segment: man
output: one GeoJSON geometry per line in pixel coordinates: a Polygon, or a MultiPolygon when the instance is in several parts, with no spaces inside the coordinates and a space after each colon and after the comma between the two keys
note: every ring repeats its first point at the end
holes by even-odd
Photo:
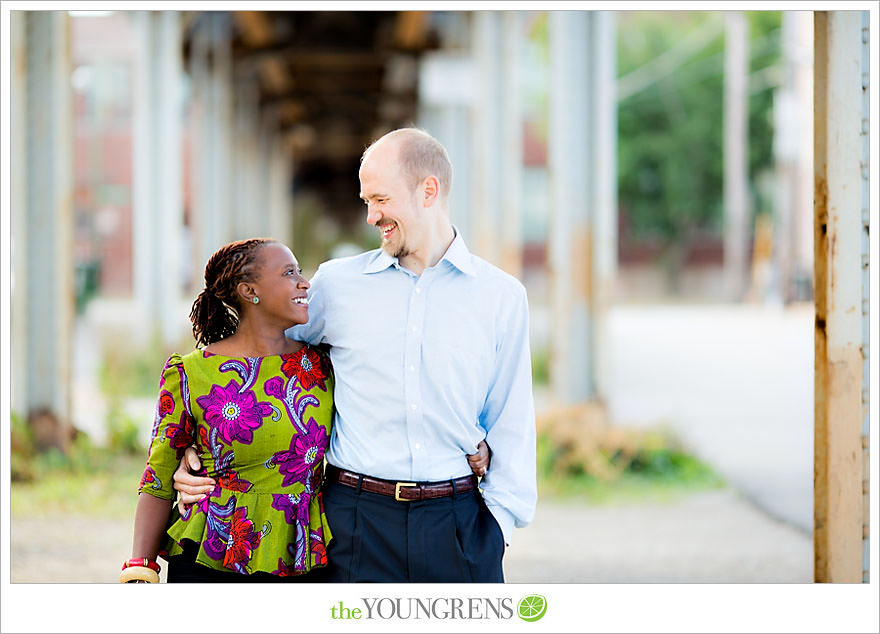
{"type": "MultiPolygon", "coordinates": [[[[536,501],[535,428],[528,335],[527,292],[518,280],[470,253],[450,221],[448,203],[453,170],[444,147],[424,131],[406,128],[387,133],[364,152],[359,173],[362,197],[367,207],[367,222],[381,232],[381,249],[323,263],[311,281],[309,322],[288,331],[289,336],[315,344],[329,344],[336,377],[335,401],[337,410],[327,460],[324,504],[333,539],[328,548],[329,581],[424,582],[503,582],[502,557],[514,526],[524,527],[533,519],[536,501]],[[478,486],[465,457],[484,438],[492,449],[491,466],[478,486]]],[[[185,493],[200,493],[195,479],[182,467],[175,476],[175,488],[185,493]]]]}

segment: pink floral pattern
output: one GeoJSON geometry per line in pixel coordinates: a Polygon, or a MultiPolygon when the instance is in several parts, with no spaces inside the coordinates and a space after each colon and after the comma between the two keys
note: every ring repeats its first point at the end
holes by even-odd
{"type": "Polygon", "coordinates": [[[170,557],[180,553],[185,539],[199,543],[199,563],[241,575],[261,571],[282,575],[302,574],[314,567],[326,565],[326,540],[331,539],[325,521],[320,485],[323,473],[322,462],[329,443],[333,412],[333,378],[327,355],[307,346],[299,354],[253,358],[234,358],[197,351],[183,357],[174,354],[165,366],[160,384],[148,462],[139,491],[174,500],[173,474],[186,447],[195,447],[203,468],[196,474],[213,478],[217,485],[202,499],[175,512],[163,550],[170,557]]]}
{"type": "Polygon", "coordinates": [[[262,424],[263,417],[269,416],[274,412],[269,402],[258,402],[256,396],[252,390],[239,391],[239,384],[233,379],[226,387],[215,385],[210,389],[210,394],[196,399],[199,406],[203,408],[206,422],[218,429],[220,436],[227,445],[235,441],[247,444],[253,442],[253,431],[262,424]]]}
{"type": "Polygon", "coordinates": [[[324,427],[319,426],[313,419],[306,428],[306,434],[297,434],[291,440],[290,448],[285,451],[278,452],[274,455],[272,460],[279,465],[280,472],[284,474],[283,485],[288,486],[296,482],[307,482],[314,467],[322,463],[325,451],[329,445],[329,438],[324,427]]]}

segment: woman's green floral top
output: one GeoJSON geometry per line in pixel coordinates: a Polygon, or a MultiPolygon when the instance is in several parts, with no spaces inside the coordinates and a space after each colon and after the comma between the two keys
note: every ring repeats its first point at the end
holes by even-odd
{"type": "Polygon", "coordinates": [[[196,350],[184,356],[172,354],[163,370],[146,469],[138,490],[168,500],[175,498],[172,477],[187,446],[196,446],[203,468],[199,474],[215,478],[218,484],[204,500],[188,506],[182,515],[174,508],[163,557],[180,554],[185,538],[200,544],[197,561],[212,568],[245,574],[260,571],[281,575],[301,574],[326,563],[326,545],[332,537],[324,514],[321,493],[324,454],[329,442],[333,413],[333,376],[328,355],[308,345],[295,354],[250,358],[233,358],[196,350]]]}

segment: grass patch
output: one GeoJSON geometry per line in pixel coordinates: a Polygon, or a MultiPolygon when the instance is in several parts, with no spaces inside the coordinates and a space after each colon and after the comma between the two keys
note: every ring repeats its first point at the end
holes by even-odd
{"type": "Polygon", "coordinates": [[[100,387],[107,400],[108,409],[106,418],[107,444],[103,447],[95,446],[85,432],[78,432],[66,454],[56,449],[39,450],[30,426],[20,416],[12,415],[10,509],[14,516],[44,517],[67,514],[112,518],[133,517],[137,501],[137,488],[145,465],[146,453],[141,424],[125,411],[124,402],[129,397],[156,397],[163,364],[173,350],[185,352],[193,348],[192,337],[185,338],[176,346],[168,348],[155,342],[135,353],[122,337],[109,332],[101,345],[100,387]]]}
{"type": "Polygon", "coordinates": [[[612,480],[606,481],[587,473],[561,475],[543,472],[539,473],[538,483],[539,495],[543,498],[551,498],[567,501],[578,501],[594,505],[606,505],[622,503],[654,501],[659,502],[671,502],[695,491],[716,489],[724,487],[726,483],[712,469],[693,458],[689,458],[696,463],[682,471],[672,471],[663,475],[640,473],[625,471],[612,480]]]}
{"type": "Polygon", "coordinates": [[[67,456],[55,448],[43,453],[13,454],[14,472],[20,475],[10,483],[10,511],[13,516],[44,517],[62,514],[85,515],[108,518],[133,517],[137,501],[137,489],[144,467],[146,454],[145,450],[133,447],[129,450],[95,447],[85,434],[78,434],[67,456]]]}

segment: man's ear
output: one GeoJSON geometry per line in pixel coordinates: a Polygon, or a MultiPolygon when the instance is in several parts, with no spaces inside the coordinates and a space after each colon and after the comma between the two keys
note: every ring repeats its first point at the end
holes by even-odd
{"type": "Polygon", "coordinates": [[[423,201],[423,207],[431,207],[436,203],[440,195],[440,188],[438,179],[434,176],[428,176],[422,181],[423,201]]]}

